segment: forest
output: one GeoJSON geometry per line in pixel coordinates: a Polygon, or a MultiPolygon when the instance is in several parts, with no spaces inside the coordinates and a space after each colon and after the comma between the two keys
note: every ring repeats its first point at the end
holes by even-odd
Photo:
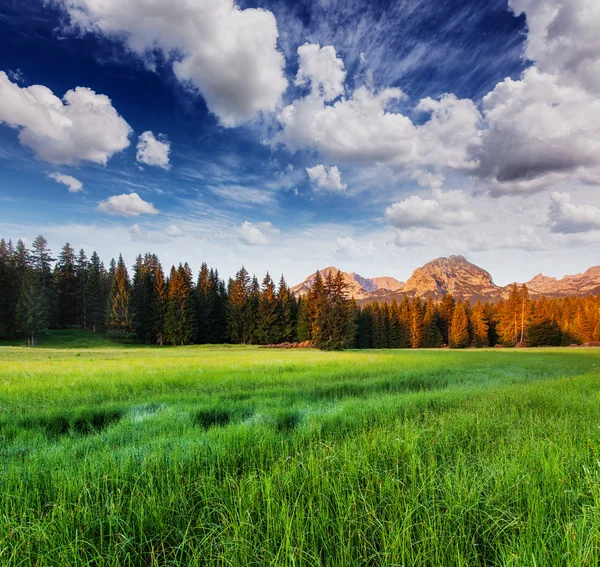
{"type": "Polygon", "coordinates": [[[55,259],[44,236],[37,236],[29,250],[23,241],[0,240],[0,340],[20,340],[33,347],[47,329],[83,328],[132,342],[161,345],[222,344],[292,345],[300,343],[328,350],[342,349],[509,347],[565,346],[592,343],[600,340],[600,296],[532,299],[526,287],[514,285],[507,298],[496,303],[468,303],[449,294],[438,302],[425,298],[404,296],[400,301],[359,305],[347,293],[347,287],[340,272],[323,278],[318,272],[310,292],[302,298],[295,298],[282,275],[277,285],[269,273],[260,281],[243,267],[225,283],[217,271],[203,263],[196,278],[187,263],[172,267],[166,273],[156,255],[149,253],[137,258],[131,274],[122,257],[110,260],[107,269],[95,251],[89,258],[83,249],[77,253],[67,242],[55,259]]]}

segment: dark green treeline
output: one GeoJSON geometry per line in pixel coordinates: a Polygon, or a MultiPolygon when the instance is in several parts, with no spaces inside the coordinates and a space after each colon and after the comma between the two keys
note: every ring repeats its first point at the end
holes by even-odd
{"type": "Polygon", "coordinates": [[[77,252],[67,243],[54,259],[45,239],[40,235],[29,250],[20,239],[16,244],[0,239],[0,340],[21,337],[28,345],[35,345],[40,334],[47,329],[79,327],[146,344],[276,344],[309,341],[321,349],[364,348],[454,348],[504,346],[552,346],[576,344],[600,340],[600,296],[531,300],[527,288],[514,286],[507,299],[498,303],[470,304],[446,295],[439,303],[417,297],[380,304],[376,302],[360,307],[347,294],[347,287],[340,272],[324,278],[318,272],[309,294],[296,300],[282,275],[277,284],[268,272],[260,282],[242,267],[233,279],[222,281],[217,271],[203,264],[198,274],[194,274],[186,262],[165,272],[156,254],[139,255],[130,274],[122,258],[111,260],[108,270],[95,252],[88,258],[83,250],[77,252]]]}

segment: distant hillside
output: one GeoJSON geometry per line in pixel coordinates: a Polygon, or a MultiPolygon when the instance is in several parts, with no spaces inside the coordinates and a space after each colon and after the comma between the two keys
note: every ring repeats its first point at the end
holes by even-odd
{"type": "MultiPolygon", "coordinates": [[[[418,296],[439,299],[448,293],[470,301],[497,301],[508,296],[511,285],[503,287],[495,285],[489,272],[469,262],[463,256],[455,255],[436,259],[415,270],[405,284],[391,277],[365,278],[354,272],[342,272],[348,287],[348,294],[361,303],[367,303],[373,301],[389,301],[407,296],[411,297],[418,296]]],[[[584,274],[568,275],[561,279],[552,278],[539,274],[525,283],[533,298],[545,295],[549,297],[559,297],[579,295],[594,295],[600,293],[600,266],[589,268],[584,274]]],[[[316,272],[291,289],[296,296],[301,296],[308,292],[314,281],[316,272]]],[[[331,271],[336,272],[337,268],[331,266],[320,271],[325,279],[331,271]]]]}

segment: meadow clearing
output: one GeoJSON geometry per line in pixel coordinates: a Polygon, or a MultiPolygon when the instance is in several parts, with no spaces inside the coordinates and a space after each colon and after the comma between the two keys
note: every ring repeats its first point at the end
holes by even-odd
{"type": "Polygon", "coordinates": [[[600,349],[359,351],[274,350],[251,347],[209,347],[153,348],[64,339],[53,348],[0,347],[0,565],[5,566],[371,566],[597,566],[600,562],[600,349]]]}

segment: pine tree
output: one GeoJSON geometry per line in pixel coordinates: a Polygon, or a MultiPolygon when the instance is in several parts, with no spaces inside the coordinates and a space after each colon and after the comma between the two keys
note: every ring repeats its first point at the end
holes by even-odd
{"type": "Polygon", "coordinates": [[[33,241],[31,254],[32,264],[33,268],[38,272],[42,290],[46,322],[48,324],[50,320],[51,309],[54,304],[54,299],[53,294],[54,290],[52,264],[57,259],[53,258],[46,239],[41,234],[33,241]]]}
{"type": "Polygon", "coordinates": [[[536,302],[533,306],[525,336],[525,343],[528,347],[551,346],[559,346],[561,341],[559,326],[552,316],[546,297],[536,302]]]}
{"type": "Polygon", "coordinates": [[[168,288],[166,283],[162,266],[158,263],[153,284],[153,292],[152,296],[154,305],[152,311],[151,332],[156,344],[162,346],[165,341],[165,329],[167,316],[168,300],[168,288]]]}
{"type": "Polygon", "coordinates": [[[165,337],[172,345],[185,345],[190,343],[193,337],[193,307],[190,300],[191,292],[189,285],[190,277],[185,267],[180,264],[178,268],[172,267],[169,280],[168,293],[168,300],[165,327],[165,337]]]}
{"type": "Polygon", "coordinates": [[[479,301],[472,310],[469,318],[471,326],[472,347],[480,348],[484,348],[489,346],[489,326],[486,313],[483,304],[479,301]]]}
{"type": "Polygon", "coordinates": [[[54,277],[56,288],[56,320],[58,327],[62,328],[76,325],[78,322],[78,291],[76,272],[76,258],[74,250],[69,243],[66,243],[59,254],[58,260],[55,266],[54,277]]]}
{"type": "Polygon", "coordinates": [[[449,346],[454,349],[459,348],[465,348],[469,346],[469,323],[465,306],[462,301],[459,300],[454,310],[449,336],[449,346]]]}
{"type": "Polygon", "coordinates": [[[304,296],[298,300],[298,304],[296,328],[296,340],[299,342],[311,341],[311,331],[310,308],[308,297],[304,296]]]}
{"type": "Polygon", "coordinates": [[[89,276],[90,264],[84,250],[80,248],[75,264],[75,292],[77,303],[77,310],[76,312],[78,324],[84,329],[88,329],[88,306],[84,296],[89,276]]]}
{"type": "Polygon", "coordinates": [[[208,267],[206,263],[202,263],[196,287],[196,310],[197,332],[197,343],[204,344],[210,342],[211,329],[213,308],[215,299],[211,285],[210,275],[208,267]]]}
{"type": "Polygon", "coordinates": [[[424,308],[421,300],[419,297],[415,297],[411,303],[410,314],[410,339],[412,349],[422,348],[424,343],[424,308]]]}
{"type": "Polygon", "coordinates": [[[116,266],[110,294],[107,307],[106,320],[106,324],[109,331],[112,335],[123,337],[129,337],[133,331],[133,325],[131,309],[131,286],[126,266],[121,255],[116,266]]]}
{"type": "Polygon", "coordinates": [[[442,336],[443,343],[448,346],[449,342],[449,336],[451,324],[455,307],[455,301],[453,295],[450,293],[445,295],[440,302],[438,309],[440,320],[440,329],[442,336]]]}
{"type": "Polygon", "coordinates": [[[322,335],[323,329],[322,330],[323,323],[326,319],[327,301],[325,286],[321,274],[317,271],[314,278],[313,284],[306,296],[309,311],[310,336],[312,341],[316,346],[324,340],[322,335]]]}
{"type": "Polygon", "coordinates": [[[440,319],[439,314],[435,305],[432,301],[428,301],[426,305],[423,323],[423,346],[426,348],[439,348],[442,343],[442,337],[440,329],[440,319]]]}
{"type": "Polygon", "coordinates": [[[334,275],[330,270],[324,288],[324,292],[317,309],[316,330],[313,330],[313,343],[319,348],[326,350],[339,350],[347,347],[355,338],[355,327],[351,305],[346,293],[347,286],[342,275],[339,271],[334,275]]]}
{"type": "Polygon", "coordinates": [[[282,274],[279,284],[277,295],[278,309],[279,341],[284,342],[290,342],[294,340],[295,328],[296,304],[295,299],[288,286],[285,279],[282,274]]]}
{"type": "Polygon", "coordinates": [[[237,273],[235,279],[229,280],[228,293],[228,308],[227,312],[228,328],[228,335],[233,343],[244,344],[251,342],[252,334],[252,306],[250,300],[250,276],[243,266],[237,273]]]}
{"type": "Polygon", "coordinates": [[[262,283],[262,287],[259,297],[256,330],[256,336],[258,344],[274,344],[280,342],[280,333],[279,310],[278,300],[274,283],[268,272],[267,273],[262,283]]]}
{"type": "Polygon", "coordinates": [[[28,271],[23,278],[21,285],[20,297],[17,307],[17,320],[19,333],[26,338],[28,346],[35,346],[39,335],[46,327],[47,316],[43,289],[40,277],[34,271],[28,271]]]}
{"type": "Polygon", "coordinates": [[[412,344],[411,339],[411,303],[407,297],[405,296],[399,306],[399,341],[398,348],[411,348],[412,344]]]}

